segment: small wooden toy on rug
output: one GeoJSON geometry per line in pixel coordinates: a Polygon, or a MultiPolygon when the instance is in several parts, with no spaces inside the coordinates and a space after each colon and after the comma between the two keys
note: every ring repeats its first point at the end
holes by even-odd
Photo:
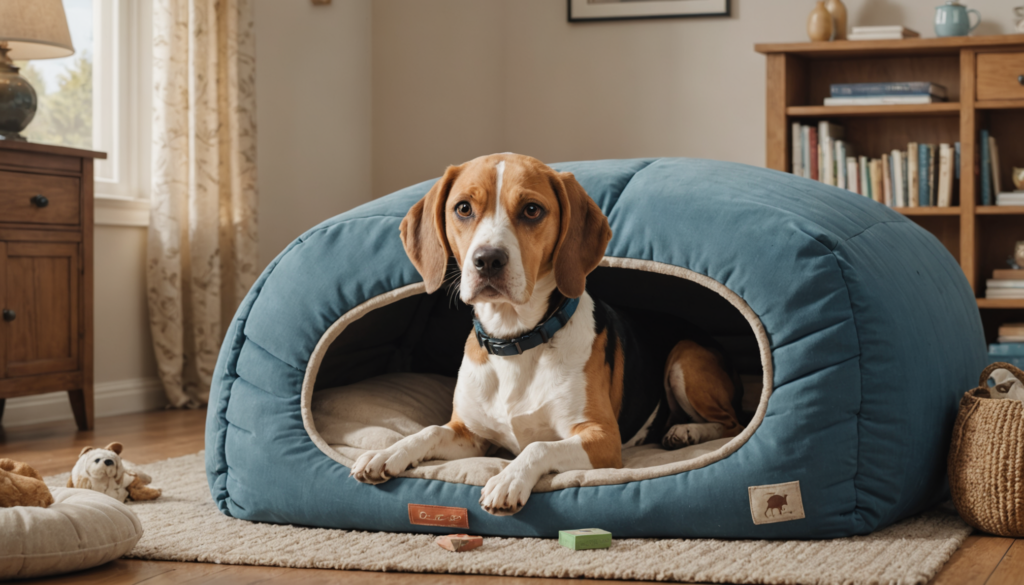
{"type": "Polygon", "coordinates": [[[435,541],[436,544],[447,550],[454,552],[464,552],[475,549],[483,544],[483,539],[479,536],[475,536],[464,534],[453,534],[438,537],[435,541]]]}
{"type": "Polygon", "coordinates": [[[582,550],[605,549],[610,547],[612,539],[612,534],[601,529],[593,528],[559,531],[559,544],[564,547],[573,550],[582,550]]]}
{"type": "Polygon", "coordinates": [[[47,507],[54,502],[52,495],[39,474],[27,464],[9,459],[0,459],[0,507],[30,506],[37,507],[47,507]]]}
{"type": "Polygon", "coordinates": [[[147,486],[153,480],[148,474],[125,465],[120,456],[124,446],[116,441],[101,449],[87,447],[83,449],[68,481],[68,487],[94,490],[105,494],[123,502],[129,499],[136,501],[151,500],[161,496],[161,490],[147,486]]]}

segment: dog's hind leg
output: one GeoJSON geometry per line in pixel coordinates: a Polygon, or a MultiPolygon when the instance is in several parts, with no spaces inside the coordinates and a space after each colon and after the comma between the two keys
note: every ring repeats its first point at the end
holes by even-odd
{"type": "Polygon", "coordinates": [[[665,387],[672,412],[682,410],[692,419],[691,423],[674,425],[667,431],[662,440],[663,447],[675,449],[724,437],[734,437],[743,429],[738,420],[733,406],[734,386],[720,359],[708,349],[692,341],[687,340],[677,343],[667,360],[665,374],[665,387]]]}

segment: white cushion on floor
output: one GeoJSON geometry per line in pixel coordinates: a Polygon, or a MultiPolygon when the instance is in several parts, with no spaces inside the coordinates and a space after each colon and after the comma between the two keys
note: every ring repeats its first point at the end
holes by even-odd
{"type": "Polygon", "coordinates": [[[118,558],[129,552],[143,535],[143,528],[138,518],[126,505],[104,494],[89,490],[66,488],[51,489],[55,501],[49,508],[29,507],[0,508],[0,580],[60,574],[94,567],[118,558]]]}

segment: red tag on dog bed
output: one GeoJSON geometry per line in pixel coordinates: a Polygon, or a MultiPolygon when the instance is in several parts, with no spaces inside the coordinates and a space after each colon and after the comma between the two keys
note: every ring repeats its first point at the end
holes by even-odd
{"type": "Polygon", "coordinates": [[[422,525],[461,528],[469,529],[468,512],[465,508],[415,504],[409,503],[408,510],[410,523],[417,525],[422,525]]]}

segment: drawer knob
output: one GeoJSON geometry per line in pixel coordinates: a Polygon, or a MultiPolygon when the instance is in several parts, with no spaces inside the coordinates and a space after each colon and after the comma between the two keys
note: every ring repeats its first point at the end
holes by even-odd
{"type": "Polygon", "coordinates": [[[1024,85],[1024,75],[1019,75],[1018,78],[1018,83],[1022,85],[1024,85]]]}
{"type": "Polygon", "coordinates": [[[2,315],[3,313],[3,320],[9,322],[15,320],[16,316],[15,311],[8,309],[4,309],[2,315]]]}
{"type": "Polygon", "coordinates": [[[34,205],[39,208],[44,208],[48,206],[49,202],[48,198],[40,194],[31,197],[30,202],[34,205]]]}

